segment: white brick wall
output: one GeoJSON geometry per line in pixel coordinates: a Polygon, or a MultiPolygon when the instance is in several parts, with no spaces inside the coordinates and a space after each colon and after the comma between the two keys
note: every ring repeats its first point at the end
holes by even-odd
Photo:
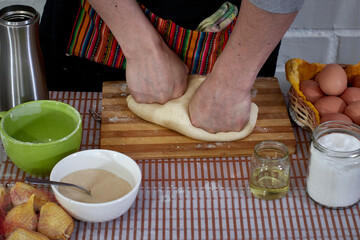
{"type": "MultiPolygon", "coordinates": [[[[284,36],[281,47],[277,64],[276,76],[279,80],[283,92],[287,92],[290,86],[285,77],[285,70],[284,66],[287,60],[297,57],[305,60],[309,62],[334,63],[354,64],[360,61],[360,0],[306,0],[297,17],[289,30],[284,36]]],[[[14,4],[20,4],[31,5],[41,14],[43,10],[43,6],[46,0],[0,0],[0,9],[6,6],[14,4]]]]}
{"type": "Polygon", "coordinates": [[[284,36],[280,50],[277,66],[276,76],[279,80],[283,92],[287,92],[290,86],[285,77],[285,66],[286,61],[292,58],[301,58],[309,62],[354,64],[360,62],[360,0],[306,0],[297,17],[289,30],[284,36]]]}

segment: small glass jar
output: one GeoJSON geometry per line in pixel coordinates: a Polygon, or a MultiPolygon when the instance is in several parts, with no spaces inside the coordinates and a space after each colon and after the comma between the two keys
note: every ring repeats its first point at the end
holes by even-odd
{"type": "Polygon", "coordinates": [[[287,194],[289,187],[290,163],[288,149],[282,142],[268,140],[261,142],[255,146],[253,155],[251,160],[250,171],[250,189],[254,196],[261,199],[265,199],[269,200],[281,198],[287,194]]]}
{"type": "Polygon", "coordinates": [[[357,203],[360,199],[360,127],[352,123],[341,121],[331,121],[320,124],[316,127],[312,134],[312,140],[310,150],[310,159],[308,167],[306,183],[308,184],[306,188],[308,196],[319,204],[329,208],[342,208],[351,206],[357,203]]]}

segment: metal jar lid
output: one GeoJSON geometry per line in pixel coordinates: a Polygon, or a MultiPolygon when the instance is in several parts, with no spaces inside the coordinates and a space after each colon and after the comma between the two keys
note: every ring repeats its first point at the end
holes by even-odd
{"type": "Polygon", "coordinates": [[[12,6],[5,7],[0,10],[0,24],[6,26],[22,26],[31,24],[39,20],[40,16],[38,12],[33,8],[29,6],[23,5],[10,5],[12,6]]]}

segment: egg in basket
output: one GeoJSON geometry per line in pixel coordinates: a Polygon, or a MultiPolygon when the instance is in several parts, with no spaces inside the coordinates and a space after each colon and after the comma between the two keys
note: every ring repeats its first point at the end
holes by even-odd
{"type": "Polygon", "coordinates": [[[297,58],[292,58],[285,65],[286,76],[287,80],[291,83],[291,87],[289,91],[290,99],[290,104],[289,111],[292,118],[298,125],[311,131],[320,123],[331,120],[339,120],[350,121],[360,125],[360,62],[354,65],[325,64],[317,63],[308,63],[307,61],[297,58]]]}

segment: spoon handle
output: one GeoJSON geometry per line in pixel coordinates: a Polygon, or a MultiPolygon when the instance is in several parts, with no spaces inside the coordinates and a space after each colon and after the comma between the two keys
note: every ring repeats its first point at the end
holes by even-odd
{"type": "Polygon", "coordinates": [[[66,186],[75,187],[84,191],[88,194],[91,195],[90,192],[91,191],[84,188],[74,184],[64,182],[60,182],[47,180],[35,178],[29,177],[25,177],[25,181],[29,183],[44,185],[57,185],[66,186]]]}

